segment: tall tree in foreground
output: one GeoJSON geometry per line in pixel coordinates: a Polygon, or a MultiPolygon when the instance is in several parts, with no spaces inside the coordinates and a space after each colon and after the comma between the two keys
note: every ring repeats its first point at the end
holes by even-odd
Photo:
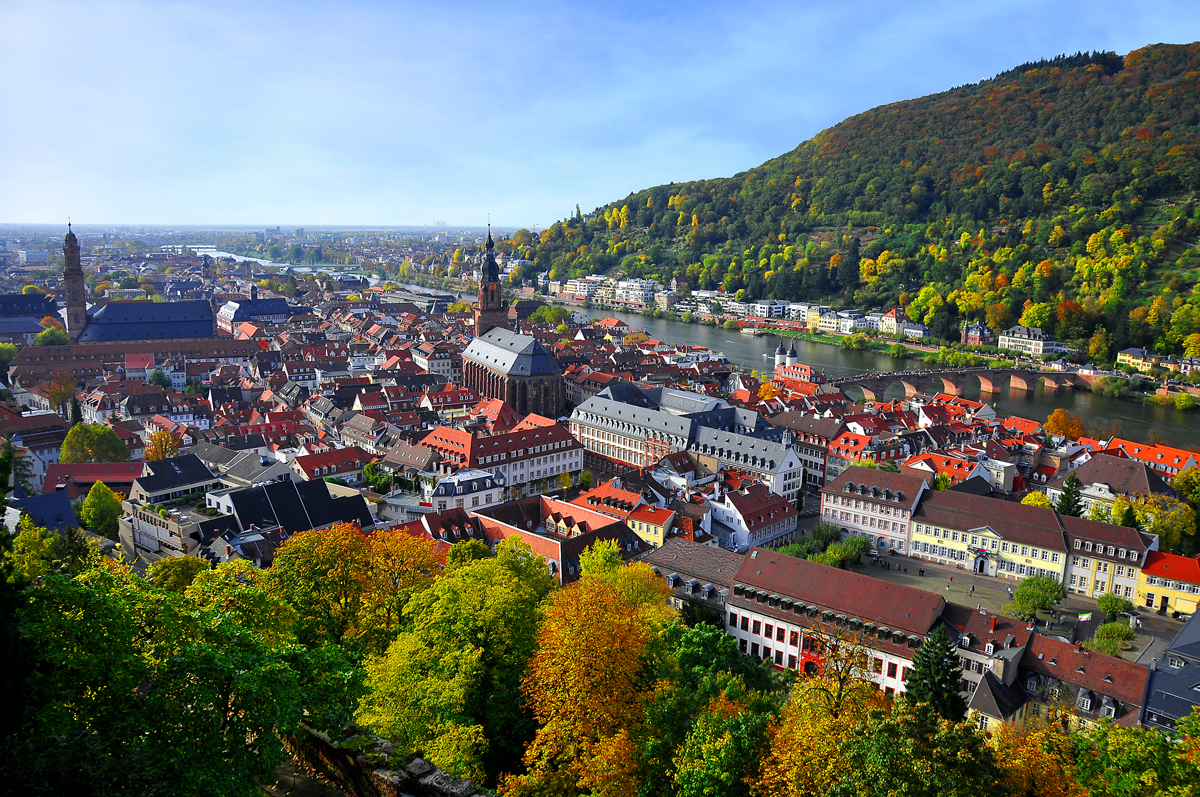
{"type": "Polygon", "coordinates": [[[408,600],[402,611],[409,625],[381,655],[369,657],[366,663],[370,690],[359,707],[358,719],[364,726],[410,749],[420,749],[432,763],[452,773],[491,785],[520,758],[525,744],[533,738],[534,722],[521,700],[521,678],[531,658],[541,616],[539,605],[553,580],[546,566],[523,542],[513,537],[497,546],[497,556],[463,563],[408,600]]]}
{"type": "Polygon", "coordinates": [[[523,759],[528,772],[505,780],[502,791],[509,795],[635,795],[640,780],[633,737],[645,720],[644,703],[656,665],[651,645],[668,590],[646,565],[624,567],[621,574],[603,569],[604,552],[592,558],[601,573],[585,571],[583,579],[550,595],[536,651],[522,687],[539,728],[523,759]]]}
{"type": "Polygon", "coordinates": [[[940,719],[930,706],[902,700],[897,702],[891,712],[873,711],[867,722],[842,747],[848,763],[834,788],[827,792],[832,797],[890,797],[901,794],[907,797],[1001,797],[1003,793],[1000,782],[1002,771],[982,731],[965,721],[952,722],[940,719]]]}
{"type": "Polygon", "coordinates": [[[962,666],[955,643],[951,638],[944,624],[940,624],[920,647],[913,659],[913,665],[909,672],[904,699],[914,704],[927,702],[942,719],[956,722],[965,718],[967,706],[965,700],[960,694],[962,666]]]}

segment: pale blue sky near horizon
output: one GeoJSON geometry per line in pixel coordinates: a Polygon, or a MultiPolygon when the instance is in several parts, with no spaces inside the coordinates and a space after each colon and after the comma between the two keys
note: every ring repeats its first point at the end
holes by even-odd
{"type": "Polygon", "coordinates": [[[729,175],[754,167],[843,119],[875,106],[974,82],[1030,60],[1083,50],[1129,51],[1151,43],[1200,40],[1200,2],[824,2],[520,4],[363,2],[194,2],[5,0],[0,6],[0,93],[7,110],[0,131],[0,223],[51,223],[69,216],[81,224],[170,224],[397,225],[434,222],[478,226],[488,217],[503,226],[543,225],[656,184],[729,175]]]}

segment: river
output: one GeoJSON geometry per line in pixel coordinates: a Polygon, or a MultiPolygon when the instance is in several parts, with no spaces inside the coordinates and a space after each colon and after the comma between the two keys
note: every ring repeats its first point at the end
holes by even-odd
{"type": "MultiPolygon", "coordinates": [[[[1070,389],[1046,390],[1041,384],[1032,392],[1003,388],[1000,393],[981,396],[977,379],[965,389],[965,397],[992,403],[1001,416],[1014,415],[1043,422],[1053,410],[1060,407],[1081,416],[1091,429],[1110,432],[1116,429],[1121,436],[1140,441],[1159,441],[1175,445],[1200,445],[1200,414],[1137,400],[1108,398],[1086,390],[1070,389]]],[[[645,330],[651,337],[668,342],[705,346],[750,369],[773,369],[773,359],[767,360],[761,355],[774,352],[779,340],[773,337],[755,337],[714,327],[646,317],[635,313],[574,308],[590,318],[619,317],[632,327],[645,330]]],[[[800,340],[787,340],[784,345],[794,342],[801,362],[814,366],[831,379],[869,372],[887,372],[914,366],[913,360],[895,360],[887,355],[874,352],[848,351],[832,345],[800,340]]],[[[897,382],[884,397],[889,399],[903,395],[903,389],[897,382]]]]}

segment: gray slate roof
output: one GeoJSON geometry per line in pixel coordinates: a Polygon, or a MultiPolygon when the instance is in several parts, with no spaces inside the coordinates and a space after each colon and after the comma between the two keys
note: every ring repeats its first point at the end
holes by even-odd
{"type": "Polygon", "coordinates": [[[494,328],[482,336],[474,338],[463,353],[462,357],[510,376],[551,376],[561,374],[561,369],[554,357],[534,338],[517,334],[506,329],[494,328]]]}
{"type": "Polygon", "coordinates": [[[210,305],[205,300],[192,301],[157,302],[141,301],[115,302],[104,306],[90,316],[79,338],[79,342],[94,342],[183,338],[206,338],[214,336],[214,319],[210,305]]]}

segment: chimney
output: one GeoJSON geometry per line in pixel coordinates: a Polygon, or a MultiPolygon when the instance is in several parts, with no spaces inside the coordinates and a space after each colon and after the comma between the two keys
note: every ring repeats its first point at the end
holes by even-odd
{"type": "Polygon", "coordinates": [[[994,633],[995,629],[995,625],[996,619],[994,616],[989,619],[989,623],[988,630],[994,633]]]}
{"type": "Polygon", "coordinates": [[[1156,671],[1157,657],[1153,657],[1150,663],[1149,668],[1152,672],[1156,671]]]}
{"type": "Polygon", "coordinates": [[[258,285],[252,285],[250,290],[251,300],[256,302],[258,298],[258,285]]]}
{"type": "Polygon", "coordinates": [[[1080,642],[1076,642],[1075,649],[1077,653],[1083,652],[1082,651],[1082,643],[1080,642]]]}

